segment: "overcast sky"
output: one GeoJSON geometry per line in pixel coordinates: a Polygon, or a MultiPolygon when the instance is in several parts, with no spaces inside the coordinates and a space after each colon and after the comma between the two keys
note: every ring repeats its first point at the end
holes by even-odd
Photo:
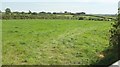
{"type": "Polygon", "coordinates": [[[4,8],[9,8],[13,11],[28,11],[30,10],[36,12],[44,11],[49,12],[62,12],[66,11],[73,12],[85,12],[89,14],[115,14],[117,13],[118,3],[119,0],[3,0],[2,3],[2,11],[6,9],[4,8]]]}

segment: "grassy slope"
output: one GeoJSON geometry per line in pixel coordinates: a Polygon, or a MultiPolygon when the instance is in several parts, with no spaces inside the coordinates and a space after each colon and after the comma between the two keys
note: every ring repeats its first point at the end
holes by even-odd
{"type": "Polygon", "coordinates": [[[108,31],[110,28],[110,22],[104,21],[88,21],[70,20],[7,20],[3,20],[3,64],[86,64],[84,65],[89,64],[99,61],[105,55],[101,52],[106,49],[109,45],[108,46],[109,40],[109,36],[108,31]]]}

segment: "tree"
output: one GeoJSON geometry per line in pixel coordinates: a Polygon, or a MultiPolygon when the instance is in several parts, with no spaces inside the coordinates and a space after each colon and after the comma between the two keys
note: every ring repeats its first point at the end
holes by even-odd
{"type": "Polygon", "coordinates": [[[83,12],[78,12],[80,13],[76,13],[76,15],[85,15],[87,13],[83,12]]]}
{"type": "Polygon", "coordinates": [[[1,9],[0,12],[1,13],[2,13],[1,9]]]}
{"type": "Polygon", "coordinates": [[[79,17],[79,20],[84,20],[84,17],[79,17]]]}
{"type": "Polygon", "coordinates": [[[37,13],[35,12],[33,12],[32,15],[37,15],[37,13]]]}
{"type": "Polygon", "coordinates": [[[29,10],[28,14],[32,14],[33,13],[29,10]]]}
{"type": "Polygon", "coordinates": [[[51,12],[47,12],[47,14],[51,14],[51,12]]]}
{"type": "Polygon", "coordinates": [[[21,12],[21,14],[25,14],[25,12],[21,12]]]}
{"type": "Polygon", "coordinates": [[[55,12],[53,12],[53,14],[58,14],[55,12]]]}
{"type": "Polygon", "coordinates": [[[41,11],[43,12],[39,12],[39,14],[45,14],[47,12],[41,11]]]}
{"type": "Polygon", "coordinates": [[[2,11],[0,9],[0,19],[2,19],[2,11]]]}
{"type": "Polygon", "coordinates": [[[10,8],[6,8],[5,11],[6,14],[10,14],[11,12],[10,8]]]}
{"type": "Polygon", "coordinates": [[[87,13],[83,12],[81,12],[82,15],[83,13],[83,15],[87,13]]]}
{"type": "Polygon", "coordinates": [[[66,10],[64,13],[68,13],[66,10]]]}

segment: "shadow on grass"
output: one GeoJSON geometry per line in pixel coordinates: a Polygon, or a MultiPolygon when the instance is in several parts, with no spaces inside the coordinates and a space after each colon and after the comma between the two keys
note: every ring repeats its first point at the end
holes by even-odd
{"type": "Polygon", "coordinates": [[[107,49],[104,51],[103,52],[105,55],[105,57],[99,61],[95,63],[91,64],[94,65],[105,65],[109,66],[113,64],[114,63],[119,60],[119,55],[118,50],[119,52],[118,47],[117,45],[112,48],[113,47],[111,47],[107,49]]]}

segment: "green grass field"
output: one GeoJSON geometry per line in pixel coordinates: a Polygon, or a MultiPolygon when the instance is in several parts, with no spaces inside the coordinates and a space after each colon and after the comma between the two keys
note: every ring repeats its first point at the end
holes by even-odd
{"type": "Polygon", "coordinates": [[[2,47],[3,51],[3,61],[2,59],[3,64],[32,64],[30,65],[37,64],[73,64],[88,65],[99,61],[106,56],[102,53],[108,46],[109,48],[109,38],[110,34],[109,31],[111,26],[110,23],[112,22],[108,21],[89,21],[71,20],[3,20],[3,32],[2,30],[3,38],[3,43],[2,47]]]}

